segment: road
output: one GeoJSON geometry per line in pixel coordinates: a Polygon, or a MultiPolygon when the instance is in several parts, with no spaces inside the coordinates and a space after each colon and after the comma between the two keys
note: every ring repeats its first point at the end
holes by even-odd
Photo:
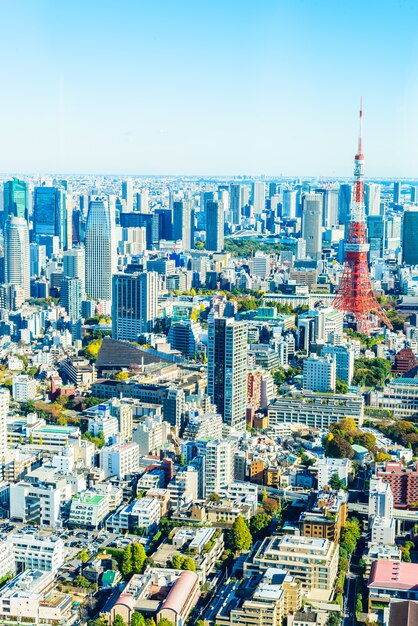
{"type": "Polygon", "coordinates": [[[366,538],[366,533],[363,531],[361,536],[351,557],[348,571],[346,577],[344,589],[343,620],[342,626],[355,626],[356,622],[355,611],[356,607],[357,585],[357,580],[360,574],[358,565],[364,550],[366,538]]]}
{"type": "MultiPolygon", "coordinates": [[[[417,511],[413,511],[394,509],[393,512],[393,518],[404,521],[417,521],[417,511]]],[[[348,510],[352,512],[356,512],[364,515],[368,515],[368,505],[360,503],[352,502],[348,502],[348,510]]]]}

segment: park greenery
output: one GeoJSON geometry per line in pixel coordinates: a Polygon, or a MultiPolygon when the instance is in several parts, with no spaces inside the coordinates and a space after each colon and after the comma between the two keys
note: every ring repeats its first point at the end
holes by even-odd
{"type": "Polygon", "coordinates": [[[376,450],[376,438],[372,433],[364,432],[358,429],[353,418],[345,418],[330,426],[328,435],[324,437],[323,443],[325,450],[326,456],[334,458],[347,458],[352,459],[354,456],[353,444],[361,445],[366,448],[369,452],[374,453],[376,450]]]}
{"type": "Polygon", "coordinates": [[[352,382],[353,385],[373,386],[384,384],[389,377],[391,372],[391,363],[389,360],[381,358],[374,358],[370,359],[366,358],[360,358],[355,361],[354,376],[352,382]]]}
{"type": "Polygon", "coordinates": [[[288,245],[277,243],[268,243],[252,238],[239,239],[235,238],[227,238],[225,241],[225,251],[231,253],[232,257],[250,258],[252,254],[259,251],[268,254],[277,254],[284,250],[290,249],[288,245]]]}

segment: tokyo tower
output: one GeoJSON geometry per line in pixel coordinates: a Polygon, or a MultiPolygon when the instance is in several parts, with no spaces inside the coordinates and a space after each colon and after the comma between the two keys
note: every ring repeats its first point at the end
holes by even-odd
{"type": "Polygon", "coordinates": [[[362,142],[362,120],[363,116],[362,105],[360,105],[360,127],[358,143],[358,150],[355,156],[354,179],[349,226],[347,240],[345,246],[346,258],[342,278],[333,304],[334,308],[353,315],[356,321],[358,331],[367,335],[375,325],[373,317],[378,317],[388,328],[392,329],[392,325],[377,300],[372,287],[369,270],[367,255],[369,248],[367,237],[364,198],[364,158],[362,142]]]}

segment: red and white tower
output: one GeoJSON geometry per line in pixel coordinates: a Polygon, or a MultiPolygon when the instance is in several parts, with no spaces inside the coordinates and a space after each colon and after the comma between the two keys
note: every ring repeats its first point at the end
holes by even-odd
{"type": "Polygon", "coordinates": [[[358,143],[358,150],[355,156],[354,179],[349,228],[345,247],[346,257],[343,274],[338,291],[333,303],[334,308],[353,315],[357,324],[357,331],[369,335],[371,328],[375,325],[373,318],[378,317],[387,327],[392,329],[392,326],[385,313],[379,304],[373,291],[369,271],[367,255],[369,248],[367,240],[364,198],[364,157],[362,143],[362,105],[360,105],[360,127],[358,143]]]}

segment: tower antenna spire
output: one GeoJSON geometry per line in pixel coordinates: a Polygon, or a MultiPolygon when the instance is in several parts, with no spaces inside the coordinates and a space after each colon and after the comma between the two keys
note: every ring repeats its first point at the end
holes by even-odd
{"type": "Polygon", "coordinates": [[[375,324],[375,318],[379,318],[391,330],[392,326],[384,311],[379,304],[373,290],[369,271],[368,258],[369,246],[367,239],[366,220],[364,206],[364,158],[362,142],[362,131],[363,109],[360,99],[358,151],[355,157],[353,192],[352,196],[349,228],[345,248],[345,263],[342,278],[333,304],[334,308],[349,314],[355,319],[358,331],[368,335],[375,324]]]}

